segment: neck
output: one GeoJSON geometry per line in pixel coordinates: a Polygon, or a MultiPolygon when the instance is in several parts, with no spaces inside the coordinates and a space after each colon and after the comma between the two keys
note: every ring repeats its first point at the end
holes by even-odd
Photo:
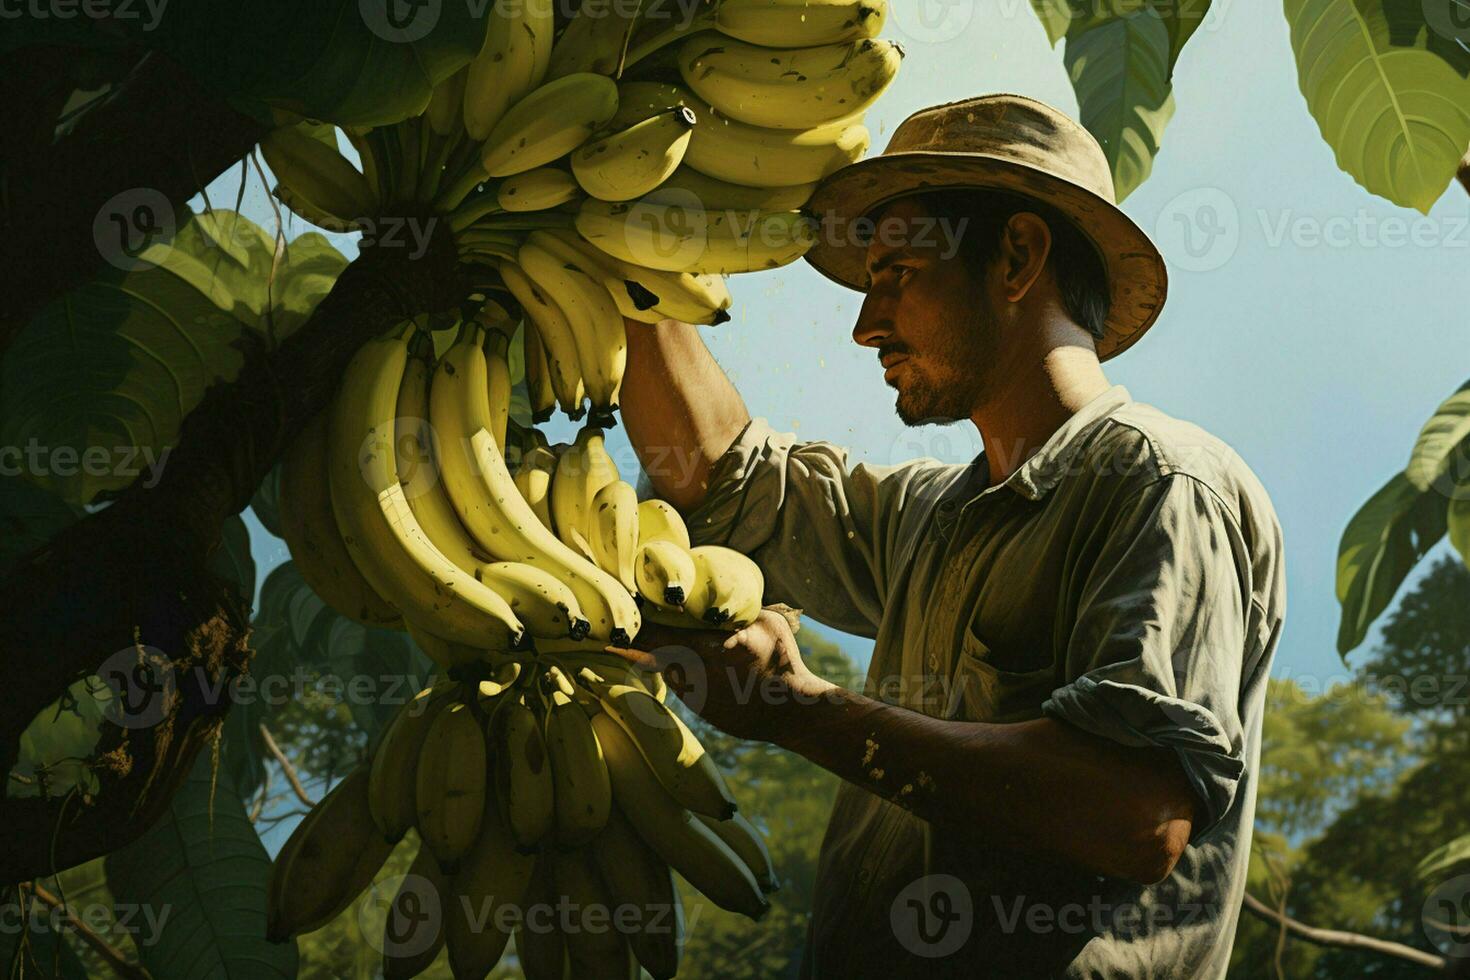
{"type": "Polygon", "coordinates": [[[1079,346],[1074,338],[1079,328],[1067,321],[1014,330],[1011,336],[1035,338],[1035,345],[1010,343],[992,375],[997,383],[989,389],[987,400],[973,411],[971,419],[981,434],[989,467],[990,486],[1000,483],[1022,466],[1077,410],[1111,387],[1091,347],[1079,346]]]}

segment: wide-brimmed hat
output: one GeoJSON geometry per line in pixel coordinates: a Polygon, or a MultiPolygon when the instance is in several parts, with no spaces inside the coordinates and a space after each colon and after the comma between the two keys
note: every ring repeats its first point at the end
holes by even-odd
{"type": "Polygon", "coordinates": [[[1099,360],[1116,355],[1134,343],[1157,318],[1166,296],[1167,276],[1163,257],[1144,231],[1117,207],[1110,168],[1101,147],[1086,129],[1052,106],[1020,95],[996,94],[940,105],[912,114],[896,129],[883,153],[844,167],[825,178],[809,202],[808,210],[825,224],[804,257],[824,275],[859,292],[868,289],[865,240],[847,233],[853,221],[900,197],[927,190],[988,188],[1029,196],[1052,207],[1071,220],[1099,251],[1112,297],[1104,335],[1096,344],[1099,360]]]}

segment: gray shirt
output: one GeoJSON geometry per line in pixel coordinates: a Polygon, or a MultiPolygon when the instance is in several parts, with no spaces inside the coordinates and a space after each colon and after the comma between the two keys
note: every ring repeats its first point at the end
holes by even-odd
{"type": "MultiPolygon", "coordinates": [[[[1122,745],[1171,747],[1206,808],[1181,859],[1166,881],[1147,887],[988,846],[982,838],[937,831],[911,813],[852,784],[842,783],[821,849],[803,977],[1219,978],[1225,973],[1247,874],[1267,673],[1284,623],[1285,595],[1281,529],[1266,491],[1236,452],[1204,430],[1133,399],[1117,384],[1080,409],[1006,481],[990,487],[985,453],[966,465],[922,459],[889,466],[847,465],[845,451],[826,442],[799,442],[756,418],[712,470],[706,500],[688,517],[695,544],[724,543],[752,556],[766,575],[766,602],[788,602],[819,622],[876,641],[863,693],[931,716],[1006,724],[1049,715],[1122,745]]],[[[1056,806],[1069,806],[1067,785],[1057,784],[1056,806]]]]}

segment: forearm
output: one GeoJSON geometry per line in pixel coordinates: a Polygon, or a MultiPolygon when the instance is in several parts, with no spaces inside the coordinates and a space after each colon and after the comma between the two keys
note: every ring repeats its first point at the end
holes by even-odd
{"type": "Polygon", "coordinates": [[[751,419],[743,400],[710,354],[695,326],[668,319],[653,326],[628,320],[628,356],[621,397],[621,413],[627,434],[658,496],[687,512],[703,500],[710,471],[751,419]]]}
{"type": "Polygon", "coordinates": [[[1040,855],[1099,873],[1150,884],[1166,876],[1188,839],[1194,815],[1194,798],[1172,753],[1167,750],[1125,747],[1048,718],[1017,724],[990,724],[941,720],[834,687],[819,699],[791,700],[780,710],[785,716],[770,727],[780,733],[776,742],[840,776],[938,825],[944,825],[995,847],[1040,855]]]}

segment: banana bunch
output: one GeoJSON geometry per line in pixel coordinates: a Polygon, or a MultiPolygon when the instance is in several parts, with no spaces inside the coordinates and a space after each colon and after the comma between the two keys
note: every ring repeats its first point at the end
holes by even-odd
{"type": "Polygon", "coordinates": [[[536,416],[560,409],[572,419],[611,424],[625,361],[624,317],[652,324],[667,318],[712,326],[730,319],[726,275],[781,267],[801,257],[815,242],[815,222],[801,211],[822,178],[861,157],[871,144],[863,115],[895,78],[903,51],[880,37],[888,0],[718,0],[686,12],[653,0],[638,4],[585,0],[570,19],[558,21],[551,0],[489,5],[483,47],[466,65],[437,84],[422,115],[383,127],[342,129],[294,118],[262,140],[261,149],[276,178],[275,196],[303,219],[339,232],[361,229],[407,205],[428,206],[447,223],[473,283],[530,323],[536,416]],[[357,154],[355,165],[338,146],[344,142],[357,154]]]}
{"type": "Polygon", "coordinates": [[[762,834],[740,814],[719,770],[679,716],[665,705],[662,682],[621,663],[571,650],[507,658],[425,689],[398,711],[374,746],[369,763],[344,778],[299,824],[273,865],[268,892],[269,936],[279,942],[317,928],[341,912],[369,885],[395,845],[412,831],[419,841],[410,881],[437,890],[442,917],[415,927],[435,929],[430,944],[416,943],[413,957],[393,956],[409,924],[388,916],[384,976],[417,975],[445,948],[455,977],[484,977],[496,966],[513,933],[527,976],[625,976],[641,967],[659,979],[677,974],[683,918],[672,874],[675,870],[719,907],[760,919],[778,882],[762,834]],[[614,930],[558,929],[559,917],[545,910],[568,907],[612,919],[612,909],[631,905],[641,917],[614,930]]]}

